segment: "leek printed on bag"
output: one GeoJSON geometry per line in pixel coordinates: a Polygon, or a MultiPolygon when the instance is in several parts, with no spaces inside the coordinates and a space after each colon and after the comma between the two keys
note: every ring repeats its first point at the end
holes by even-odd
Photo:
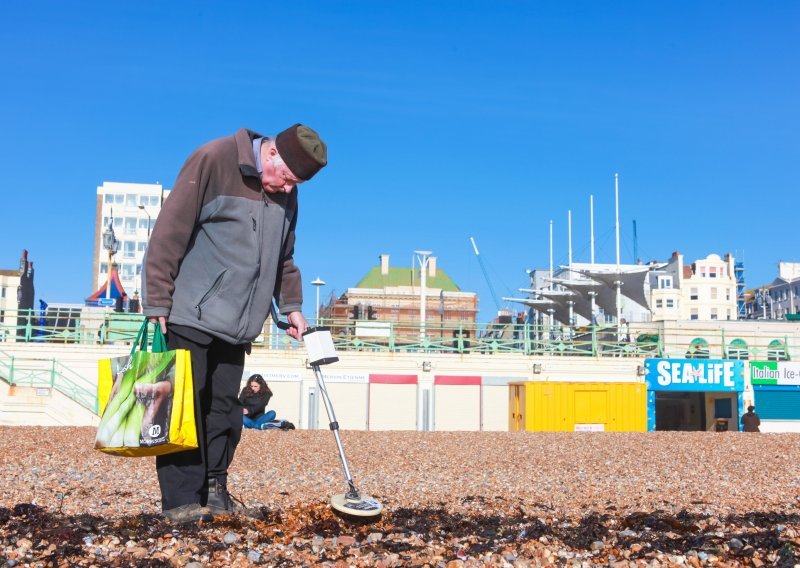
{"type": "Polygon", "coordinates": [[[137,350],[132,356],[110,359],[111,371],[114,381],[109,400],[101,419],[98,429],[95,447],[99,449],[106,448],[126,448],[147,447],[167,443],[169,436],[175,386],[176,351],[156,353],[137,350]]]}

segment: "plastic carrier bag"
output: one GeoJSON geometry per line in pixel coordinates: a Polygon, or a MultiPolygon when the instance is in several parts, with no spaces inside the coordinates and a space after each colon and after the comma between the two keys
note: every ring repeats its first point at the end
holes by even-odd
{"type": "Polygon", "coordinates": [[[145,321],[140,329],[129,356],[100,360],[98,376],[98,399],[101,418],[96,437],[95,449],[111,454],[134,457],[161,455],[198,448],[194,406],[194,395],[190,351],[181,349],[169,351],[159,325],[155,324],[151,351],[147,351],[149,322],[145,321]]]}

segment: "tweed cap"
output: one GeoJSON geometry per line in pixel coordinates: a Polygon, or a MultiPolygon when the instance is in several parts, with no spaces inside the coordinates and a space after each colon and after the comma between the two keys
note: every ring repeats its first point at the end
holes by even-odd
{"type": "Polygon", "coordinates": [[[308,127],[298,123],[278,134],[275,140],[276,147],[281,157],[294,175],[303,180],[309,180],[323,167],[327,164],[327,149],[326,145],[315,131],[308,127]]]}

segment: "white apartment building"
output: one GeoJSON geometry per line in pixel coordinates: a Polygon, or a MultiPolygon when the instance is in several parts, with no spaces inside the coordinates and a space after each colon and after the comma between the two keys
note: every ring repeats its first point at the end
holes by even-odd
{"type": "Polygon", "coordinates": [[[112,263],[116,263],[119,276],[123,287],[131,298],[141,287],[141,265],[152,228],[161,209],[161,205],[169,192],[160,184],[148,184],[105,182],[97,188],[95,228],[95,246],[92,285],[92,293],[107,281],[109,270],[109,252],[103,246],[103,233],[112,222],[115,236],[119,244],[118,252],[113,256],[112,263]]]}
{"type": "Polygon", "coordinates": [[[689,265],[684,264],[683,256],[676,251],[664,268],[651,272],[650,291],[650,305],[653,321],[700,320],[737,320],[736,279],[734,269],[734,259],[729,253],[723,258],[716,254],[712,254],[689,265]]]}
{"type": "MultiPolygon", "coordinates": [[[[18,268],[13,270],[0,270],[0,328],[7,330],[12,328],[17,325],[18,293],[18,287],[20,283],[20,274],[18,268]]],[[[0,335],[0,341],[5,339],[0,335]]]]}

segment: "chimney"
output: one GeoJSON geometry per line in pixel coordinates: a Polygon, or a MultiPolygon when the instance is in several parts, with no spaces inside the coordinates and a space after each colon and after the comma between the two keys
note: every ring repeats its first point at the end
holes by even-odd
{"type": "Polygon", "coordinates": [[[436,276],[436,262],[437,258],[434,256],[430,256],[428,262],[428,276],[432,278],[436,276]]]}
{"type": "Polygon", "coordinates": [[[381,274],[385,276],[389,274],[389,254],[381,254],[379,256],[381,268],[381,274]]]}

